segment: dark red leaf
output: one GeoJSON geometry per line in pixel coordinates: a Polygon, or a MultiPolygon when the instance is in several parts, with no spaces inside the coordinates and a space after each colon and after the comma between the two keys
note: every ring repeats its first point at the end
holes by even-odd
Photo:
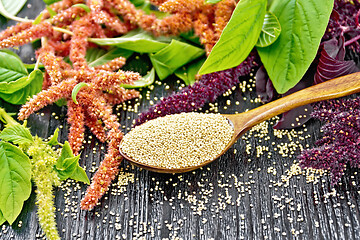
{"type": "Polygon", "coordinates": [[[323,47],[314,79],[315,84],[316,84],[341,76],[356,72],[360,70],[356,65],[356,63],[352,60],[344,61],[345,54],[344,37],[340,36],[339,40],[334,38],[323,43],[323,47]]]}
{"type": "Polygon", "coordinates": [[[256,74],[256,92],[257,94],[260,98],[263,103],[266,103],[272,101],[277,93],[274,87],[273,86],[272,81],[270,80],[268,75],[263,65],[258,70],[256,74]]]}
{"type": "MultiPolygon", "coordinates": [[[[275,129],[290,129],[301,126],[305,123],[311,118],[311,114],[313,110],[313,107],[309,104],[294,109],[287,112],[283,114],[280,120],[274,126],[275,129]]],[[[287,92],[281,96],[286,96],[303,89],[309,87],[313,85],[313,78],[316,67],[316,63],[313,63],[309,68],[305,74],[300,82],[287,92]]]]}

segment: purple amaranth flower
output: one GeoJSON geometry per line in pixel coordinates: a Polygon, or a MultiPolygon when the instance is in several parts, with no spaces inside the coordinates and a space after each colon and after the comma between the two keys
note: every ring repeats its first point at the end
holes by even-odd
{"type": "Polygon", "coordinates": [[[323,137],[315,143],[319,147],[317,147],[303,151],[299,157],[301,167],[307,167],[327,170],[330,172],[332,179],[332,184],[336,184],[343,175],[346,166],[355,167],[360,167],[360,101],[360,97],[346,100],[342,99],[326,101],[321,102],[314,105],[314,111],[311,116],[327,123],[322,127],[323,137]]]}
{"type": "Polygon", "coordinates": [[[159,117],[171,114],[175,114],[183,112],[190,112],[198,109],[204,106],[208,102],[214,102],[217,98],[223,94],[229,89],[239,83],[239,77],[244,76],[250,73],[251,69],[258,65],[255,61],[255,54],[250,54],[247,59],[238,66],[227,70],[212,73],[203,75],[200,80],[176,93],[174,93],[160,101],[145,112],[140,114],[139,118],[136,120],[135,125],[139,125],[149,120],[159,117]]]}
{"type": "Polygon", "coordinates": [[[349,46],[349,48],[355,52],[360,53],[359,35],[360,33],[359,23],[360,5],[360,1],[358,0],[351,1],[345,0],[335,0],[332,14],[329,20],[328,26],[326,31],[323,37],[323,41],[329,40],[333,38],[339,38],[342,34],[345,38],[345,46],[349,46]]]}

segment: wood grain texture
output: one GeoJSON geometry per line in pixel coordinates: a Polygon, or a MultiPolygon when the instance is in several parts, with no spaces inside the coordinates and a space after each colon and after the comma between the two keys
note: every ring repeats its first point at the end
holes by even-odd
{"type": "MultiPolygon", "coordinates": [[[[64,186],[56,190],[57,224],[62,239],[100,240],[105,239],[193,239],[205,240],[214,239],[232,240],[238,239],[360,239],[359,188],[359,177],[355,170],[348,171],[340,184],[334,188],[330,185],[329,176],[322,177],[317,184],[306,183],[305,176],[295,176],[290,179],[288,187],[276,185],[293,163],[299,153],[299,145],[311,146],[320,135],[318,122],[310,121],[306,126],[307,131],[299,137],[293,136],[291,142],[286,135],[282,138],[276,137],[272,128],[273,119],[261,129],[267,129],[270,139],[261,136],[261,131],[252,130],[237,142],[224,156],[202,169],[178,175],[153,173],[133,167],[124,161],[121,166],[124,172],[134,174],[134,183],[129,183],[123,192],[118,186],[113,186],[94,210],[89,212],[80,210],[79,203],[85,192],[86,186],[69,180],[64,186]],[[294,153],[280,153],[280,147],[295,141],[294,153]],[[258,157],[257,152],[262,147],[269,147],[258,157]]],[[[36,218],[35,196],[33,192],[21,214],[12,226],[5,224],[0,231],[0,239],[8,240],[13,239],[23,240],[44,238],[36,218]]],[[[28,123],[33,133],[46,138],[58,127],[63,126],[60,130],[61,142],[67,139],[66,107],[50,106],[31,116],[28,123]]],[[[221,97],[218,101],[220,112],[229,114],[254,108],[260,104],[249,102],[255,96],[249,91],[244,93],[238,88],[228,97],[221,97]],[[231,100],[231,106],[226,104],[227,99],[231,100]]],[[[98,142],[87,132],[86,142],[79,164],[86,167],[89,178],[94,175],[94,169],[105,156],[106,146],[98,142]]],[[[30,0],[31,8],[25,7],[20,15],[32,18],[45,7],[41,0],[30,0]]],[[[150,98],[168,96],[178,85],[169,79],[170,90],[155,84],[155,88],[150,94],[150,98]]],[[[137,113],[119,110],[121,123],[129,128],[137,113]]],[[[24,61],[31,62],[32,52],[30,45],[19,51],[24,61]]],[[[149,102],[145,97],[144,89],[140,113],[149,107],[149,102]]],[[[2,24],[2,28],[13,23],[2,24]]],[[[296,131],[304,131],[303,127],[296,131]]]]}

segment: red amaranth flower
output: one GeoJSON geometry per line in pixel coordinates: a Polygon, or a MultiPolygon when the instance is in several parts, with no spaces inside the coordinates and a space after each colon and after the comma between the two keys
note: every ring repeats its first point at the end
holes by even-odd
{"type": "Polygon", "coordinates": [[[214,101],[232,87],[239,83],[239,77],[249,74],[252,68],[257,65],[255,61],[255,55],[251,53],[246,60],[237,67],[222,71],[208,74],[202,76],[201,80],[183,89],[179,92],[173,94],[165,98],[145,112],[140,114],[139,118],[136,120],[135,125],[141,124],[149,120],[166,115],[184,112],[190,112],[198,109],[204,106],[205,103],[214,101]]]}
{"type": "Polygon", "coordinates": [[[52,104],[63,97],[63,96],[67,96],[70,95],[77,82],[76,79],[66,79],[58,84],[50,87],[47,89],[42,91],[36,95],[25,104],[22,107],[19,112],[18,117],[19,120],[23,120],[27,118],[33,113],[39,110],[48,105],[52,104]]]}
{"type": "Polygon", "coordinates": [[[3,31],[0,37],[0,41],[4,39],[8,38],[16,34],[29,28],[33,26],[33,23],[31,22],[20,22],[15,25],[9,27],[3,31]]]}
{"type": "Polygon", "coordinates": [[[68,117],[67,120],[70,126],[69,128],[68,139],[69,142],[72,150],[75,155],[78,155],[80,151],[83,144],[84,139],[85,125],[84,111],[82,106],[78,104],[76,104],[72,101],[68,101],[67,104],[68,109],[67,113],[68,117]]]}
{"type": "Polygon", "coordinates": [[[88,113],[86,109],[84,116],[85,114],[85,124],[96,137],[100,142],[105,142],[106,138],[106,134],[103,126],[101,120],[100,122],[98,118],[89,114],[88,113]]]}
{"type": "Polygon", "coordinates": [[[16,34],[11,35],[11,37],[6,38],[0,41],[0,48],[6,48],[23,45],[29,43],[34,40],[35,40],[44,36],[49,36],[51,35],[53,31],[51,23],[47,22],[42,22],[40,23],[32,26],[16,34]]]}
{"type": "Polygon", "coordinates": [[[108,152],[103,160],[100,165],[97,171],[92,180],[91,184],[88,188],[85,196],[81,202],[81,208],[86,210],[90,210],[94,208],[98,202],[99,199],[105,194],[109,187],[112,180],[114,180],[119,171],[119,166],[122,160],[122,158],[119,153],[118,147],[121,140],[123,136],[117,136],[116,138],[112,137],[108,145],[108,152]]]}
{"type": "Polygon", "coordinates": [[[118,57],[102,65],[96,66],[95,69],[97,70],[114,71],[118,70],[119,69],[125,65],[126,61],[127,60],[123,57],[118,57]]]}
{"type": "Polygon", "coordinates": [[[61,57],[56,57],[54,48],[49,45],[48,45],[39,49],[38,54],[38,58],[40,58],[45,68],[47,73],[49,76],[51,84],[52,85],[58,84],[61,80],[62,76],[60,66],[62,59],[61,57]]]}

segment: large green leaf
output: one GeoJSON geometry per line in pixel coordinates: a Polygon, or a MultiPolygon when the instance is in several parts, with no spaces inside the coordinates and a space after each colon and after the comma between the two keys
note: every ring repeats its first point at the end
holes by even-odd
{"type": "MultiPolygon", "coordinates": [[[[14,16],[22,9],[25,4],[27,0],[0,0],[3,6],[7,13],[8,13],[14,16]]],[[[5,14],[0,11],[0,14],[6,17],[6,14],[5,14]]]]}
{"type": "Polygon", "coordinates": [[[230,20],[224,29],[219,40],[215,45],[208,58],[200,69],[199,73],[204,74],[224,70],[237,66],[245,60],[255,45],[257,41],[261,31],[266,10],[267,0],[242,0],[237,5],[230,20]]]}
{"type": "Polygon", "coordinates": [[[278,93],[284,93],[297,84],[301,79],[309,67],[316,55],[322,37],[325,31],[333,6],[333,0],[290,0],[286,1],[278,0],[272,2],[269,10],[277,16],[282,28],[280,36],[274,43],[267,47],[263,48],[258,48],[258,52],[270,78],[273,82],[274,86],[278,93]]]}
{"type": "Polygon", "coordinates": [[[149,33],[142,30],[134,30],[123,36],[116,38],[92,38],[88,40],[98,45],[113,46],[141,53],[151,53],[156,52],[167,46],[171,39],[167,38],[159,38],[157,39],[149,33]]]}
{"type": "Polygon", "coordinates": [[[265,15],[263,26],[258,40],[256,44],[257,47],[265,47],[270,45],[276,41],[279,36],[281,32],[281,26],[277,18],[273,13],[269,12],[268,11],[265,15]]]}
{"type": "Polygon", "coordinates": [[[184,65],[205,54],[204,50],[200,48],[194,46],[187,43],[182,42],[173,39],[169,45],[158,52],[150,55],[150,59],[153,65],[160,80],[164,79],[171,74],[175,72],[175,70],[184,65]]]}
{"type": "Polygon", "coordinates": [[[94,67],[97,66],[102,65],[118,57],[122,57],[127,58],[131,56],[133,52],[125,49],[118,48],[114,48],[108,51],[98,48],[91,48],[89,49],[88,49],[85,57],[90,67],[94,67]]]}
{"type": "Polygon", "coordinates": [[[39,70],[35,70],[28,75],[30,76],[23,77],[26,79],[19,79],[20,82],[24,81],[28,84],[26,86],[12,93],[4,93],[0,92],[0,98],[1,98],[10,103],[15,104],[25,104],[29,97],[31,97],[41,91],[42,87],[43,79],[43,73],[39,70]]]}
{"type": "Polygon", "coordinates": [[[19,149],[15,146],[9,143],[1,141],[0,144],[0,187],[1,191],[0,198],[0,209],[3,215],[8,222],[12,224],[20,213],[22,209],[24,201],[29,198],[31,191],[31,168],[30,159],[19,149]]]}
{"type": "Polygon", "coordinates": [[[7,127],[0,132],[0,139],[7,141],[12,142],[15,144],[21,144],[19,145],[28,144],[32,144],[34,141],[29,129],[22,125],[18,124],[14,125],[12,125],[7,127]]]}
{"type": "Polygon", "coordinates": [[[27,70],[19,57],[9,50],[0,50],[0,82],[9,82],[17,80],[22,77],[27,76],[28,74],[27,70]]]}

